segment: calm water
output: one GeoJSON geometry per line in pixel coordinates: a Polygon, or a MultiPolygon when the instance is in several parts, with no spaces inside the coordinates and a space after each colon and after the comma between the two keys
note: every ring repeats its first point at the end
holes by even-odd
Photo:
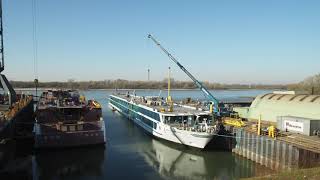
{"type": "MultiPolygon", "coordinates": [[[[229,152],[203,151],[192,149],[166,142],[157,140],[146,134],[141,129],[137,127],[130,121],[116,113],[112,112],[107,105],[108,102],[106,98],[113,91],[100,91],[87,91],[83,92],[89,98],[93,98],[101,102],[103,106],[103,114],[106,125],[106,132],[108,141],[105,147],[92,147],[59,151],[43,152],[25,156],[24,159],[26,166],[21,169],[27,168],[24,173],[32,179],[119,179],[127,178],[134,179],[236,179],[268,174],[269,170],[250,161],[237,156],[229,152]]],[[[247,91],[214,91],[219,99],[235,99],[243,97],[252,96],[268,92],[269,91],[251,90],[247,91]]],[[[191,97],[198,99],[203,99],[202,94],[197,91],[173,91],[172,96],[176,99],[191,97]]],[[[160,91],[148,90],[135,92],[139,95],[158,95],[160,91]]],[[[161,94],[165,96],[166,91],[161,94]]]]}

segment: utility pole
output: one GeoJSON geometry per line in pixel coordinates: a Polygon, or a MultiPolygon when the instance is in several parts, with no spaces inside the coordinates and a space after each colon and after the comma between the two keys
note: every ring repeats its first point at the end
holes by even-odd
{"type": "Polygon", "coordinates": [[[171,88],[171,69],[172,68],[168,67],[168,99],[171,100],[170,92],[171,88]]]}

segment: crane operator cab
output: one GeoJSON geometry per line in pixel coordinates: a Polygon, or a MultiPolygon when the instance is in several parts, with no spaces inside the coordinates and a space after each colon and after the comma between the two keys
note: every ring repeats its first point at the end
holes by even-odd
{"type": "Polygon", "coordinates": [[[222,117],[225,117],[230,115],[230,111],[228,109],[224,104],[225,103],[219,102],[219,103],[217,107],[214,104],[214,102],[210,101],[208,105],[210,113],[214,114],[213,115],[213,117],[214,121],[218,120],[222,117]],[[215,109],[216,107],[217,109],[217,110],[215,109]]]}

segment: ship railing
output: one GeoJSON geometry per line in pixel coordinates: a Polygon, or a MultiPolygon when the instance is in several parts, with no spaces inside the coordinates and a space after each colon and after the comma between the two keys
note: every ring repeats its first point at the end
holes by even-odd
{"type": "Polygon", "coordinates": [[[18,112],[29,104],[33,99],[33,97],[31,96],[22,96],[19,100],[12,105],[5,114],[6,119],[9,119],[15,116],[18,112]]]}
{"type": "Polygon", "coordinates": [[[98,122],[100,126],[101,126],[103,122],[98,121],[96,122],[90,122],[80,121],[76,121],[78,122],[68,124],[70,123],[59,122],[55,124],[55,126],[58,131],[67,132],[72,132],[83,131],[85,128],[85,124],[90,124],[97,125],[98,122]]]}
{"type": "Polygon", "coordinates": [[[213,126],[209,126],[204,124],[206,123],[200,123],[196,125],[192,125],[180,123],[169,123],[171,124],[167,124],[170,125],[172,127],[173,127],[180,130],[195,132],[209,133],[211,134],[215,132],[215,127],[213,126]]]}

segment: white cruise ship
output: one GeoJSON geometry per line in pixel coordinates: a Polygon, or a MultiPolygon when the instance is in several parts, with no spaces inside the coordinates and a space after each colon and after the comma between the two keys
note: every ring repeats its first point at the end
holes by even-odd
{"type": "Polygon", "coordinates": [[[181,144],[202,149],[211,141],[215,133],[215,127],[211,125],[212,123],[212,116],[210,112],[199,109],[198,108],[186,105],[173,104],[173,108],[161,98],[157,97],[144,97],[126,94],[117,94],[115,95],[110,95],[109,100],[109,106],[114,110],[118,111],[139,126],[152,135],[162,139],[181,144]]]}

